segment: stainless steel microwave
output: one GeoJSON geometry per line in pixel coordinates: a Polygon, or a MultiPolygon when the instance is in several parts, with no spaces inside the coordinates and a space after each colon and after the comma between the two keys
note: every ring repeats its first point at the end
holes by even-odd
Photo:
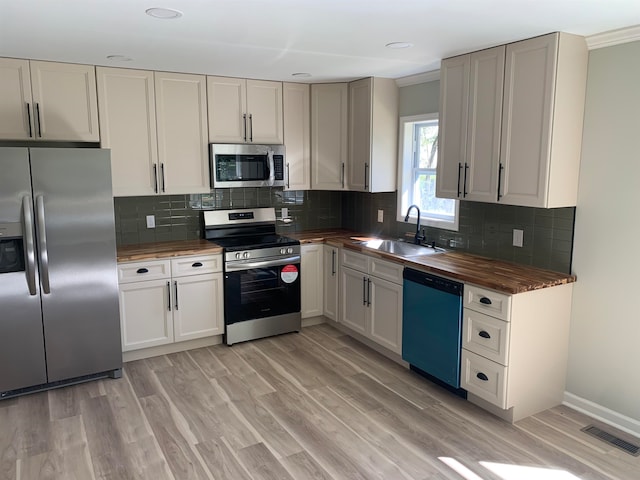
{"type": "Polygon", "coordinates": [[[284,186],[285,145],[228,144],[210,144],[210,164],[211,184],[212,188],[254,187],[273,186],[284,186]]]}

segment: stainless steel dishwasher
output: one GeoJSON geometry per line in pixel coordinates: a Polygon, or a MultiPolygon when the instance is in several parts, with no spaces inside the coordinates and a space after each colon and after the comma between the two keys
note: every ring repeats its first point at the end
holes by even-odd
{"type": "Polygon", "coordinates": [[[410,364],[412,368],[464,396],[465,391],[460,389],[460,372],[463,284],[427,273],[411,269],[404,268],[402,358],[410,364]]]}

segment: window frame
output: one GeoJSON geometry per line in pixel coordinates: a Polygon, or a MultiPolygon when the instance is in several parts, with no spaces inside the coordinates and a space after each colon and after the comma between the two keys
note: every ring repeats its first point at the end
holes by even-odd
{"type": "MultiPolygon", "coordinates": [[[[404,222],[407,208],[412,204],[409,199],[413,196],[414,150],[414,124],[426,122],[440,119],[438,113],[425,114],[406,116],[401,116],[399,119],[398,154],[397,217],[397,222],[404,222]]],[[[459,200],[452,200],[455,202],[454,221],[449,221],[429,215],[425,212],[421,211],[420,225],[455,231],[459,231],[459,200]]],[[[416,224],[417,220],[417,213],[413,208],[408,223],[416,224]]]]}

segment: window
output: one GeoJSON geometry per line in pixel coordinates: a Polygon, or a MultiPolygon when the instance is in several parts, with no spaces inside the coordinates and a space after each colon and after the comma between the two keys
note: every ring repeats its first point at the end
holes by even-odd
{"type": "MultiPolygon", "coordinates": [[[[458,200],[437,198],[435,194],[436,190],[436,169],[438,158],[437,146],[438,132],[438,114],[428,114],[400,118],[400,145],[398,199],[398,221],[403,221],[410,205],[415,204],[420,208],[421,214],[420,224],[451,230],[458,230],[458,208],[459,204],[458,200]]],[[[410,222],[415,224],[417,219],[417,213],[414,208],[411,213],[410,222]]]]}

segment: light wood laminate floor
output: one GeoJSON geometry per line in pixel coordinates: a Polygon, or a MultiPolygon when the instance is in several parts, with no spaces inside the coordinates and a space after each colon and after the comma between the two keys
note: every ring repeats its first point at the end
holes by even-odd
{"type": "Polygon", "coordinates": [[[511,425],[454,396],[325,324],[306,328],[302,332],[227,347],[223,345],[127,363],[122,380],[101,380],[0,402],[0,478],[30,480],[59,479],[228,479],[232,480],[291,479],[563,479],[640,479],[640,460],[592,438],[579,430],[593,420],[565,407],[557,407],[511,425]]]}

